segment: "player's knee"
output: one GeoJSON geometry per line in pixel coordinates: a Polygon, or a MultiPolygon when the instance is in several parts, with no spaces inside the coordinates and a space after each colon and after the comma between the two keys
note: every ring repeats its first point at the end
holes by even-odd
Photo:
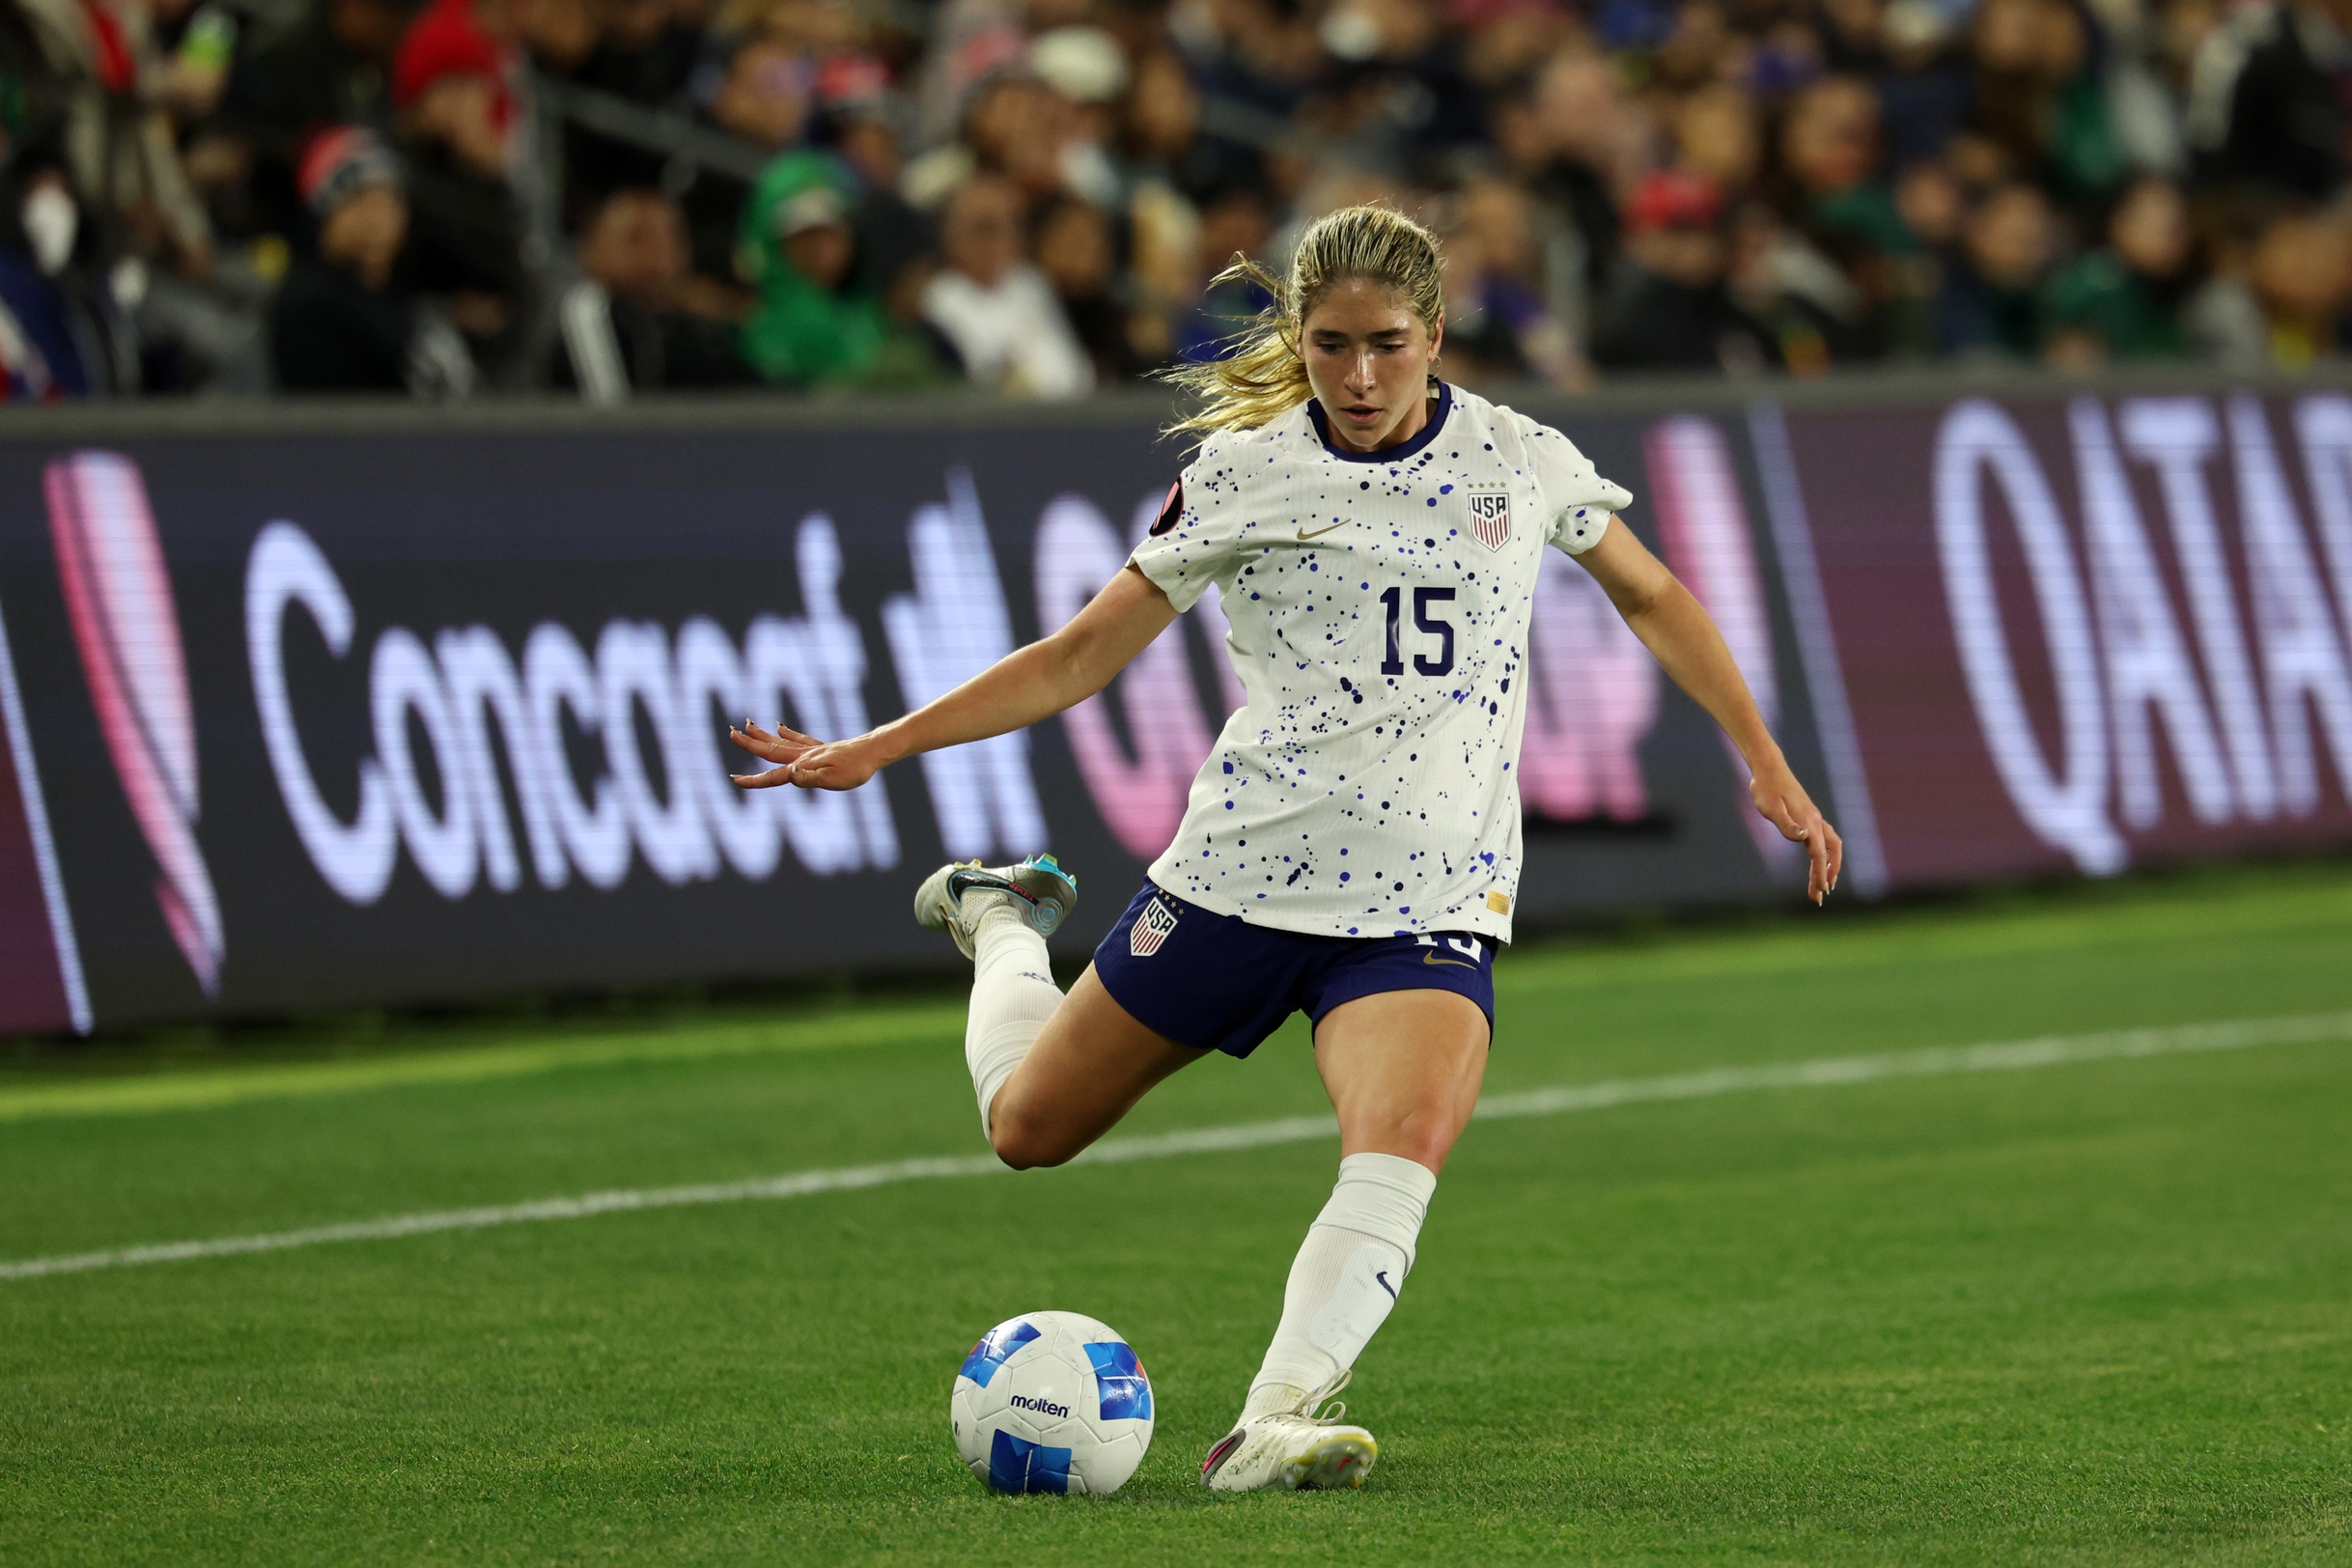
{"type": "Polygon", "coordinates": [[[1053,1130],[1021,1114],[1020,1107],[999,1106],[991,1123],[990,1135],[994,1152],[1005,1165],[1020,1170],[1064,1164],[1078,1153],[1080,1146],[1053,1130]]]}
{"type": "Polygon", "coordinates": [[[1450,1117],[1410,1113],[1393,1117],[1362,1120],[1345,1129],[1345,1145],[1358,1152],[1375,1152],[1411,1160],[1432,1171],[1441,1171],[1458,1135],[1458,1127],[1450,1117]]]}

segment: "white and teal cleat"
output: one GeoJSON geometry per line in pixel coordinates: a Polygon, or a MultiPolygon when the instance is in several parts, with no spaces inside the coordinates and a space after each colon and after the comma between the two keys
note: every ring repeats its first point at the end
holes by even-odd
{"type": "Polygon", "coordinates": [[[1077,904],[1078,890],[1075,878],[1061,868],[1052,854],[1039,854],[1014,866],[988,868],[976,861],[945,865],[926,879],[914,896],[914,917],[923,928],[947,931],[966,959],[975,957],[974,935],[980,918],[994,907],[1010,906],[1041,936],[1050,938],[1077,904]]]}
{"type": "Polygon", "coordinates": [[[1348,1381],[1344,1372],[1323,1390],[1263,1388],[1237,1427],[1212,1448],[1202,1464],[1203,1486],[1219,1491],[1352,1489],[1362,1485],[1378,1458],[1379,1442],[1367,1429],[1345,1422],[1345,1404],[1332,1403],[1323,1414],[1316,1408],[1348,1381]]]}

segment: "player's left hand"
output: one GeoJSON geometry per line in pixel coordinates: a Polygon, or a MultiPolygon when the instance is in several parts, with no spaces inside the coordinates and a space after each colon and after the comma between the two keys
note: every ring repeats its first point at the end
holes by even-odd
{"type": "Polygon", "coordinates": [[[1776,756],[1757,768],[1749,787],[1753,805],[1785,838],[1805,845],[1808,857],[1807,896],[1818,906],[1835,885],[1842,864],[1842,842],[1782,759],[1776,756]]]}

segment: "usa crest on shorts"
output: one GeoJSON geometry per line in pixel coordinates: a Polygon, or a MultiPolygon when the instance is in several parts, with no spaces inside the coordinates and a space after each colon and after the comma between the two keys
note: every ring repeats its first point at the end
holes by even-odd
{"type": "Polygon", "coordinates": [[[1472,486],[1466,496],[1473,536],[1491,550],[1498,550],[1510,538],[1512,528],[1507,489],[1498,486],[1491,489],[1472,486]]]}
{"type": "Polygon", "coordinates": [[[1131,954],[1138,959],[1156,954],[1177,926],[1178,916],[1162,899],[1155,898],[1139,912],[1131,930],[1131,954]]]}

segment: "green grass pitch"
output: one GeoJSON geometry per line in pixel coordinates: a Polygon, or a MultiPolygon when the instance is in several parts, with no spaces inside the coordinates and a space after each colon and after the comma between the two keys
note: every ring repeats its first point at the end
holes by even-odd
{"type": "MultiPolygon", "coordinates": [[[[1330,1182],[1336,1142],[951,1180],[0,1281],[0,1563],[1106,1562],[2338,1563],[2352,1561],[2352,1042],[2335,1041],[1977,1074],[1739,1092],[1474,1125],[1442,1180],[1411,1287],[1358,1367],[1350,1406],[1385,1445],[1371,1485],[1348,1495],[1209,1497],[1196,1482],[1270,1332],[1290,1254],[1330,1182]],[[965,1349],[994,1322],[1043,1305],[1099,1315],[1136,1343],[1159,1394],[1156,1446],[1113,1499],[993,1498],[962,1469],[947,1439],[947,1389],[965,1349]]],[[[959,1052],[960,1006],[942,993],[849,1005],[713,1005],[675,1016],[426,1023],[193,1050],[0,1060],[0,1260],[983,1149],[959,1052]]],[[[1504,959],[1490,1092],[1976,1042],[2352,1009],[2352,866],[2219,872],[1917,910],[1527,944],[1504,959]]],[[[1213,1059],[1155,1094],[1122,1135],[1255,1121],[1323,1108],[1297,1023],[1246,1064],[1213,1059]]]]}

